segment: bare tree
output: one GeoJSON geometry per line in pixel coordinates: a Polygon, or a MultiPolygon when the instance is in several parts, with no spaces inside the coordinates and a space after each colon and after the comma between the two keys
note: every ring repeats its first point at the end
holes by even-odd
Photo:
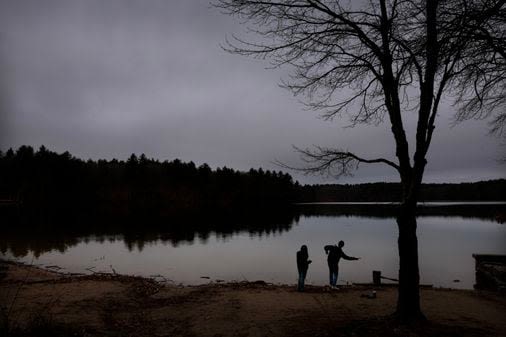
{"type": "Polygon", "coordinates": [[[456,117],[458,121],[474,118],[479,119],[490,117],[491,133],[504,136],[504,128],[506,124],[506,69],[506,33],[504,25],[506,21],[506,11],[502,3],[498,2],[496,6],[485,7],[481,6],[470,6],[466,8],[469,19],[465,21],[464,28],[469,36],[467,48],[463,51],[461,56],[463,65],[461,71],[461,80],[455,88],[459,91],[458,100],[460,108],[456,117]]]}
{"type": "Polygon", "coordinates": [[[348,151],[318,147],[301,151],[309,172],[328,171],[338,174],[346,174],[359,163],[379,163],[387,165],[399,173],[403,193],[397,221],[399,231],[398,242],[400,264],[399,271],[399,290],[396,315],[403,321],[412,321],[424,318],[420,308],[416,206],[441,99],[450,99],[460,107],[458,120],[491,115],[504,120],[504,112],[494,113],[505,101],[504,47],[505,43],[505,0],[370,0],[357,3],[334,0],[217,0],[214,5],[226,13],[243,19],[256,34],[254,39],[247,40],[234,36],[224,47],[233,53],[270,59],[274,66],[291,66],[291,76],[282,83],[295,94],[305,96],[308,107],[320,111],[325,118],[330,119],[349,115],[352,125],[363,123],[379,123],[388,118],[395,143],[396,160],[381,158],[369,159],[348,151]],[[417,111],[417,120],[414,153],[410,153],[404,125],[406,112],[417,111]]]}

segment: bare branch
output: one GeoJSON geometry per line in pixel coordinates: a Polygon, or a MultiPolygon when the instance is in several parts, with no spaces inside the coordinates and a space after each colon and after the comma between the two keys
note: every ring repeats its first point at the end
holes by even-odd
{"type": "MultiPolygon", "coordinates": [[[[227,42],[225,49],[233,53],[269,59],[274,67],[289,66],[292,74],[282,81],[282,85],[294,94],[303,96],[307,108],[319,111],[325,120],[348,116],[351,127],[360,124],[378,124],[388,117],[395,142],[398,164],[377,160],[396,168],[406,185],[417,184],[421,181],[440,103],[446,97],[451,97],[459,109],[456,120],[475,118],[491,118],[493,131],[501,133],[506,101],[506,0],[382,0],[357,3],[334,0],[215,0],[215,6],[226,13],[241,18],[256,35],[252,40],[236,36],[227,42]],[[404,114],[416,110],[418,116],[413,166],[404,125],[404,114]]],[[[350,165],[371,162],[351,155],[345,151],[337,151],[331,161],[346,172],[350,165]]],[[[405,194],[417,194],[414,189],[405,194]]],[[[327,166],[314,166],[324,170],[327,166]]]]}
{"type": "Polygon", "coordinates": [[[314,146],[314,149],[303,149],[296,147],[293,148],[300,154],[303,161],[307,164],[303,167],[293,167],[278,161],[275,163],[284,168],[294,170],[308,174],[320,173],[321,174],[327,174],[336,177],[352,175],[351,171],[357,169],[360,163],[369,163],[367,164],[378,163],[385,164],[399,171],[400,169],[399,165],[391,161],[384,158],[367,159],[345,150],[328,148],[326,147],[314,146]]]}

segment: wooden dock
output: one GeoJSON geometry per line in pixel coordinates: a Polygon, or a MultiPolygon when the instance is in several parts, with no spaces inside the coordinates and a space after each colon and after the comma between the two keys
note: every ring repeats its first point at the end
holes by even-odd
{"type": "Polygon", "coordinates": [[[473,254],[473,258],[475,259],[476,283],[474,289],[499,291],[503,292],[506,291],[506,255],[478,254],[473,254]]]}

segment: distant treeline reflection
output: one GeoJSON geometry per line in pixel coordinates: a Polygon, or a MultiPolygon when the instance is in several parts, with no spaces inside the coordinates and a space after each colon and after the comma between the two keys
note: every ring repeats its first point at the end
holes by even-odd
{"type": "MultiPolygon", "coordinates": [[[[64,252],[69,248],[83,242],[93,241],[113,241],[122,240],[129,250],[137,249],[141,251],[147,243],[161,242],[176,246],[180,244],[192,243],[196,240],[205,241],[214,235],[219,238],[226,239],[234,235],[248,233],[252,236],[259,237],[287,232],[297,225],[301,217],[335,217],[350,216],[368,218],[391,218],[394,224],[397,206],[393,204],[365,205],[322,205],[302,205],[274,210],[259,209],[239,212],[235,214],[197,213],[191,216],[167,218],[155,218],[146,215],[143,220],[134,220],[126,218],[101,218],[91,219],[87,222],[69,220],[65,222],[35,222],[14,226],[15,219],[7,219],[0,228],[0,253],[4,254],[8,252],[16,257],[23,257],[30,253],[37,257],[52,250],[64,252]]],[[[447,205],[423,207],[419,208],[419,216],[444,216],[472,218],[483,220],[496,221],[497,214],[505,214],[506,205],[447,205]]]]}
{"type": "Polygon", "coordinates": [[[299,214],[291,210],[281,210],[274,212],[262,210],[234,214],[229,214],[220,216],[216,214],[199,214],[187,217],[161,218],[146,217],[144,221],[134,222],[130,219],[121,218],[95,219],[87,223],[77,222],[32,223],[21,226],[7,226],[0,228],[0,253],[5,254],[9,252],[16,257],[22,257],[31,252],[37,257],[46,252],[53,250],[64,252],[70,247],[89,240],[106,241],[123,240],[129,250],[137,249],[142,250],[145,244],[158,241],[176,246],[183,243],[191,243],[196,240],[207,241],[210,236],[215,235],[219,238],[225,239],[239,233],[248,233],[252,236],[259,237],[282,233],[291,229],[299,220],[299,214]]]}
{"type": "MultiPolygon", "coordinates": [[[[301,216],[356,216],[374,218],[390,218],[395,219],[399,205],[394,203],[374,204],[351,204],[340,204],[336,205],[328,204],[302,204],[298,206],[298,211],[301,216]]],[[[506,215],[506,204],[501,203],[493,204],[443,204],[439,205],[419,205],[417,209],[417,216],[424,216],[454,217],[469,218],[474,218],[482,220],[499,221],[499,217],[506,215]]]]}

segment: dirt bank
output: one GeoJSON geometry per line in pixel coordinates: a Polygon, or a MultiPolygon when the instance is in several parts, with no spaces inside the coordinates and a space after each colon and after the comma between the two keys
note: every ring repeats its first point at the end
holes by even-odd
{"type": "Polygon", "coordinates": [[[268,285],[262,282],[218,284],[181,287],[161,284],[149,279],[116,275],[71,276],[7,262],[0,261],[0,266],[5,272],[0,284],[0,305],[3,309],[4,319],[8,312],[9,330],[20,332],[35,321],[43,321],[46,325],[69,328],[75,335],[85,336],[299,336],[506,336],[506,297],[495,294],[471,291],[426,289],[422,290],[423,309],[429,319],[429,323],[413,329],[397,326],[387,317],[395,308],[396,290],[392,288],[377,289],[377,299],[369,299],[360,296],[373,289],[361,287],[351,287],[338,290],[331,290],[325,287],[309,287],[305,293],[297,293],[293,286],[268,285]]]}

